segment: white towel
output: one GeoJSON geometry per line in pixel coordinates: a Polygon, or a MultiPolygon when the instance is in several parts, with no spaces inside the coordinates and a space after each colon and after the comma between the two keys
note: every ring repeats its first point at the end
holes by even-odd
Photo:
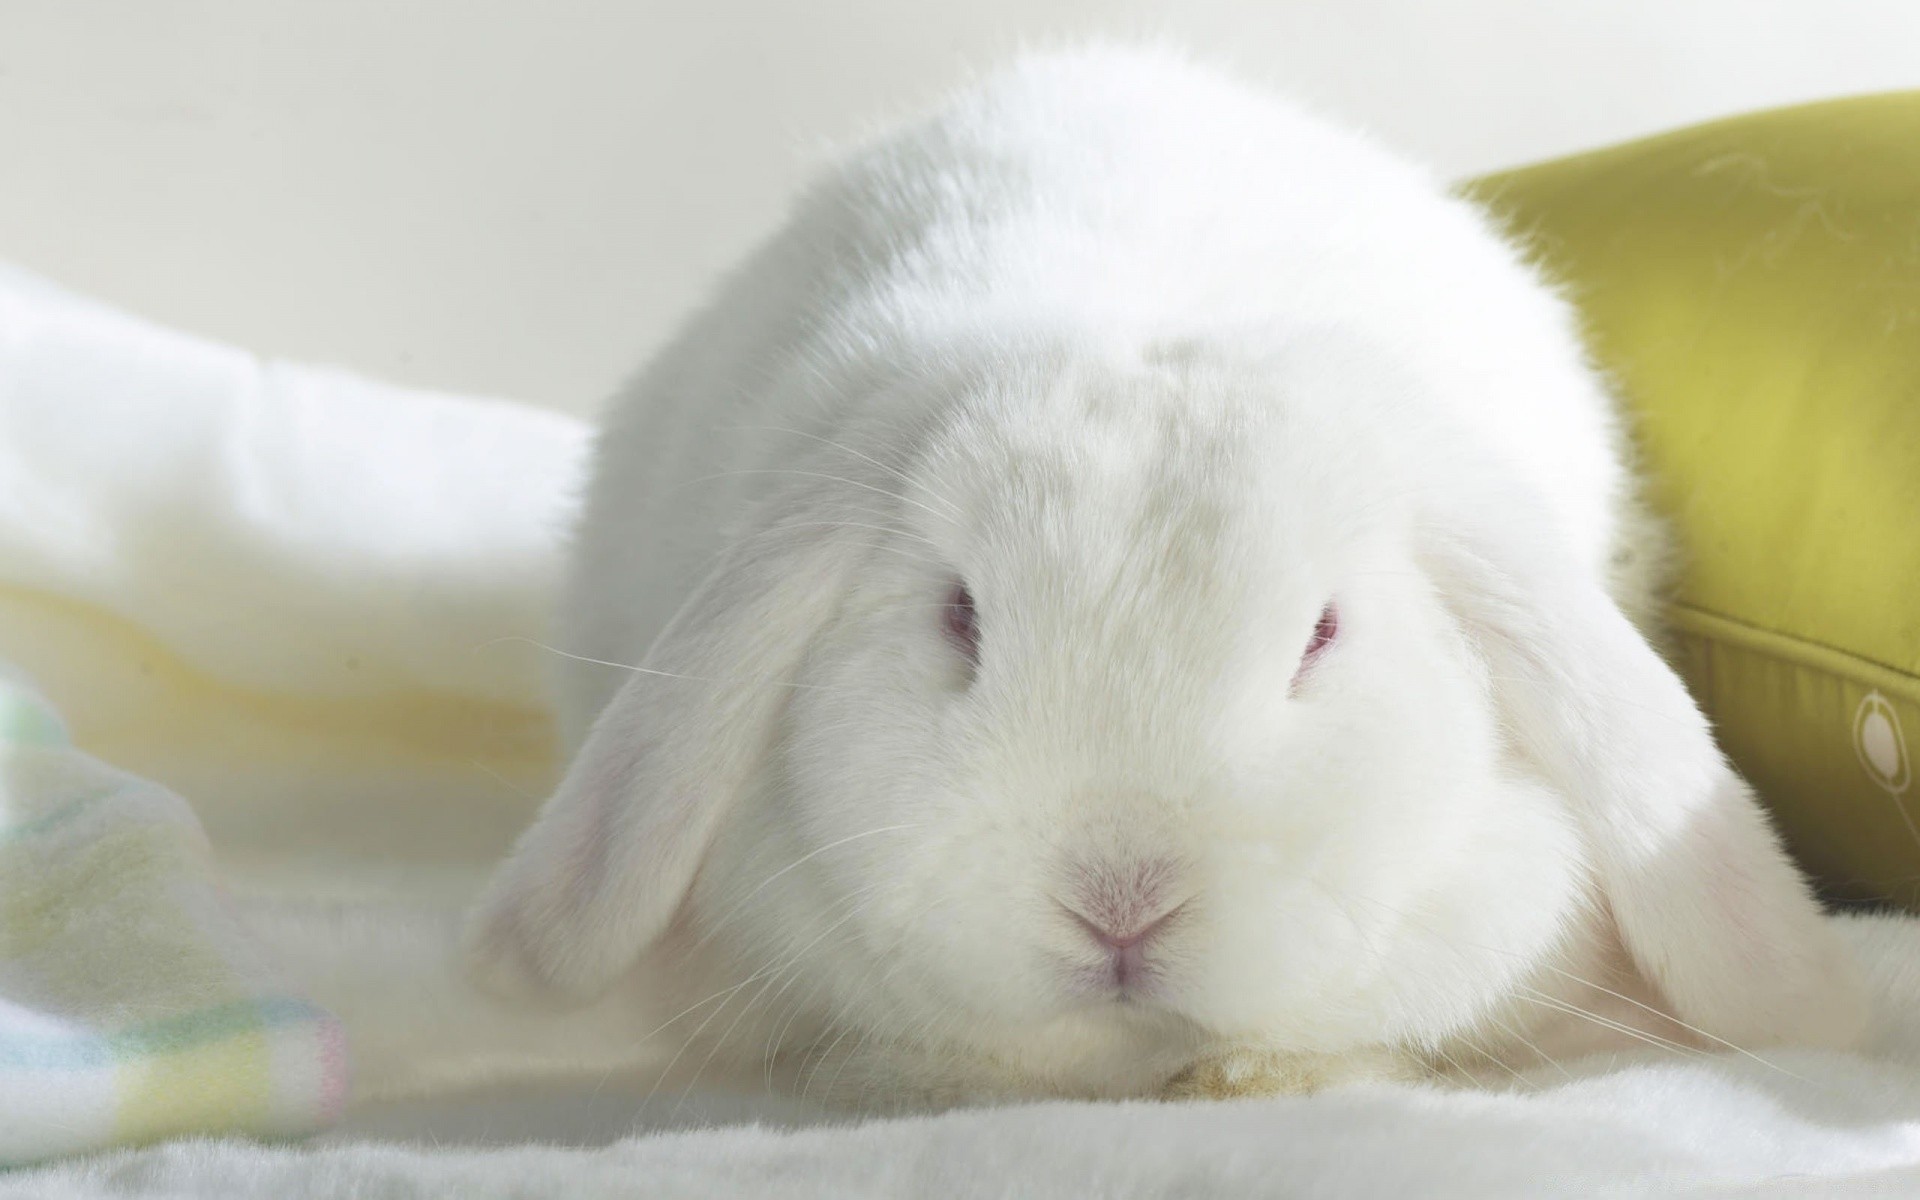
{"type": "Polygon", "coordinates": [[[524,645],[475,655],[476,643],[541,626],[586,431],[575,420],[514,404],[395,388],[334,370],[274,362],[149,324],[0,267],[0,583],[132,621],[189,666],[223,682],[269,693],[343,698],[422,690],[520,706],[538,694],[536,654],[524,645]]]}
{"type": "Polygon", "coordinates": [[[453,889],[505,846],[546,787],[553,768],[550,721],[543,702],[541,636],[588,434],[580,421],[516,404],[391,387],[335,370],[279,363],[152,325],[0,266],[0,651],[35,678],[87,750],[187,795],[207,826],[227,870],[270,887],[307,891],[442,878],[453,889]]]}
{"type": "Polygon", "coordinates": [[[306,897],[366,886],[371,863],[410,881],[456,866],[476,872],[521,821],[553,767],[536,647],[587,432],[575,421],[515,405],[392,388],[336,371],[274,363],[130,318],[26,276],[0,268],[0,1164],[184,1132],[306,1133],[337,1116],[346,1085],[339,1029],[242,928],[193,809],[211,816],[223,866],[252,865],[254,880],[306,897]],[[27,687],[6,661],[25,665],[53,703],[27,687]]]}

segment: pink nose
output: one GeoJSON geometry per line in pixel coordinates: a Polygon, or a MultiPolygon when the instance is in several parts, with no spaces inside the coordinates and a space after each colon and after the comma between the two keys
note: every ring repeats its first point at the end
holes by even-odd
{"type": "Polygon", "coordinates": [[[1070,869],[1070,900],[1060,906],[1107,955],[1103,986],[1123,987],[1145,981],[1152,972],[1147,955],[1150,943],[1170,925],[1185,904],[1173,895],[1182,872],[1177,863],[1165,858],[1084,861],[1070,869]]]}
{"type": "Polygon", "coordinates": [[[1116,931],[1077,912],[1072,913],[1078,924],[1098,943],[1116,953],[1122,953],[1140,948],[1166,926],[1179,911],[1178,906],[1145,924],[1127,932],[1116,931]]]}
{"type": "Polygon", "coordinates": [[[1108,979],[1112,985],[1123,988],[1140,983],[1151,974],[1146,957],[1147,946],[1155,936],[1163,931],[1181,911],[1181,904],[1144,924],[1128,930],[1117,930],[1096,922],[1076,911],[1068,910],[1083,930],[1108,953],[1108,979]]]}

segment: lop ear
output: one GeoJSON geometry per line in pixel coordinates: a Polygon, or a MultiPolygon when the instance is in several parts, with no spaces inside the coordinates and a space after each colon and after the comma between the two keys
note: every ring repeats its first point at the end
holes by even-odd
{"type": "Polygon", "coordinates": [[[602,990],[635,961],[674,919],[725,814],[761,766],[808,643],[835,606],[847,558],[842,539],[797,525],[767,529],[743,541],[688,600],[647,657],[598,717],[557,790],[496,873],[468,921],[468,961],[482,980],[500,992],[556,991],[584,999],[602,990]]]}
{"type": "Polygon", "coordinates": [[[1628,951],[1643,976],[1658,988],[1681,1020],[1739,1047],[1781,1043],[1844,1048],[1862,1034],[1866,1013],[1859,969],[1790,861],[1749,788],[1720,753],[1705,719],[1679,679],[1605,593],[1601,580],[1574,560],[1546,526],[1525,516],[1540,509],[1509,498],[1495,509],[1450,520],[1428,540],[1433,574],[1489,663],[1502,716],[1519,748],[1571,802],[1594,860],[1595,876],[1628,951]]]}

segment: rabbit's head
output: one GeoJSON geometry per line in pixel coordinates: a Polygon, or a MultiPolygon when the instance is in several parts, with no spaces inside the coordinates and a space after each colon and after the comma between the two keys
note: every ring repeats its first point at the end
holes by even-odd
{"type": "Polygon", "coordinates": [[[635,964],[713,1006],[691,1015],[722,1060],[840,1055],[867,1099],[884,1099],[891,1064],[949,1064],[952,1093],[1123,1095],[1149,1092],[1210,1046],[1248,1042],[1311,1053],[1438,1045],[1496,1010],[1597,911],[1614,923],[1638,966],[1682,1018],[1730,1040],[1843,1040],[1849,1015],[1828,1016],[1828,941],[1801,886],[1678,682],[1607,599],[1595,569],[1560,550],[1553,515],[1417,402],[1419,382],[1374,347],[1304,334],[1254,361],[1174,338],[1112,348],[995,348],[954,357],[992,367],[901,372],[885,423],[821,429],[793,448],[796,467],[600,717],[561,788],[495,881],[474,926],[483,960],[569,991],[595,991],[635,964]]]}

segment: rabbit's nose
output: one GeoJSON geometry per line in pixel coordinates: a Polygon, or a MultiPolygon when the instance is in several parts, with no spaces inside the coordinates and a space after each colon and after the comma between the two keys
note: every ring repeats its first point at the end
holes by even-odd
{"type": "Polygon", "coordinates": [[[1067,888],[1060,894],[1064,906],[1104,937],[1119,940],[1129,939],[1166,915],[1182,897],[1176,894],[1183,871],[1174,859],[1166,857],[1130,857],[1090,858],[1071,863],[1066,875],[1067,888]]]}
{"type": "Polygon", "coordinates": [[[1124,954],[1142,947],[1172,921],[1184,907],[1184,902],[1154,918],[1143,925],[1127,930],[1116,930],[1069,908],[1069,913],[1093,940],[1116,954],[1124,954]]]}
{"type": "Polygon", "coordinates": [[[1124,989],[1149,979],[1151,971],[1146,958],[1146,950],[1149,943],[1172,923],[1184,906],[1184,902],[1137,926],[1117,928],[1102,923],[1072,909],[1067,910],[1083,930],[1106,951],[1108,957],[1105,973],[1109,984],[1124,989]]]}
{"type": "Polygon", "coordinates": [[[1111,982],[1123,987],[1143,977],[1147,971],[1146,950],[1151,940],[1163,933],[1185,906],[1185,899],[1174,894],[1180,871],[1172,859],[1148,859],[1080,864],[1070,874],[1071,886],[1059,907],[1107,954],[1111,982]]]}

